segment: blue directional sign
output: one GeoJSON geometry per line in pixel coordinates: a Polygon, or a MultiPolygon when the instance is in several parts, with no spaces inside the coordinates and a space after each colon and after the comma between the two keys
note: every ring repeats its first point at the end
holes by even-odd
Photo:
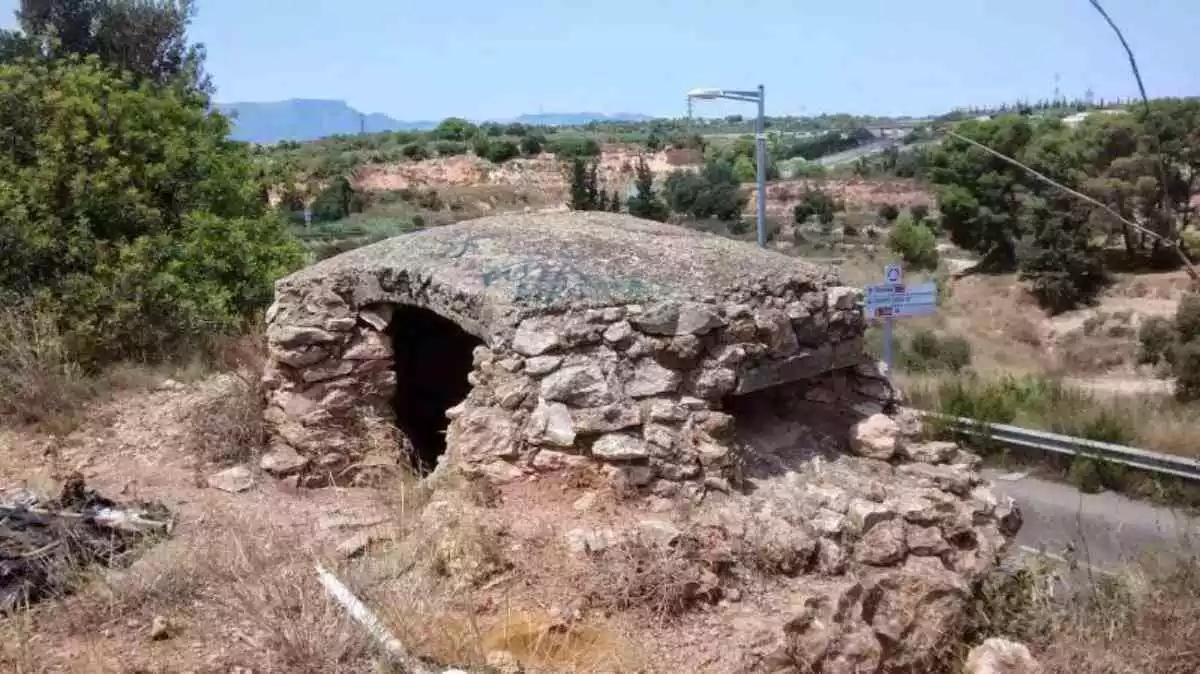
{"type": "Polygon", "coordinates": [[[933,281],[910,286],[897,283],[888,283],[866,286],[866,298],[865,315],[870,318],[889,318],[923,316],[937,312],[937,286],[933,281]]]}

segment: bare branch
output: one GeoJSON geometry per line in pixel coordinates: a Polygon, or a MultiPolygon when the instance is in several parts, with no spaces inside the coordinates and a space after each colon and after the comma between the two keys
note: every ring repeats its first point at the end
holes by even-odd
{"type": "MultiPolygon", "coordinates": [[[[1116,35],[1128,57],[1129,63],[1143,102],[1147,123],[1151,115],[1151,106],[1135,55],[1120,29],[1098,0],[1088,0],[1091,4],[1107,23],[1116,35]]],[[[1156,146],[1153,150],[1158,159],[1156,163],[1161,190],[1161,205],[1166,213],[1168,222],[1174,222],[1175,218],[1167,191],[1167,174],[1166,159],[1161,150],[1159,139],[1155,133],[1148,134],[1156,146]]]]}

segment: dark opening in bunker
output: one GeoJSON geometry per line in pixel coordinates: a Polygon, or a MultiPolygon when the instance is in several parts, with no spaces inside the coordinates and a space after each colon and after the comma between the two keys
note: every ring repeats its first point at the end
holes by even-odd
{"type": "Polygon", "coordinates": [[[472,368],[474,348],[484,342],[465,331],[455,323],[427,309],[411,306],[398,306],[390,327],[394,350],[397,387],[393,404],[398,427],[408,437],[413,447],[412,463],[423,474],[430,472],[446,449],[445,433],[448,423],[446,410],[464,400],[470,389],[468,375],[472,368]]]}

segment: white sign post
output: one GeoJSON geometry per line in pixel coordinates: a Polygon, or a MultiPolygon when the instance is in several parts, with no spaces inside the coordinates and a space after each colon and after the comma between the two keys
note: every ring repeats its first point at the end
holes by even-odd
{"type": "Polygon", "coordinates": [[[884,359],[890,373],[893,366],[893,318],[934,314],[937,307],[937,286],[933,281],[910,286],[903,285],[903,270],[900,264],[892,263],[884,267],[884,283],[866,286],[866,318],[879,318],[883,320],[884,338],[884,359]]]}

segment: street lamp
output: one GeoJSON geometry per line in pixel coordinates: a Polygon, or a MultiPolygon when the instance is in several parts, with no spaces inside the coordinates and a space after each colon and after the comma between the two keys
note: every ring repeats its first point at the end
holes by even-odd
{"type": "Polygon", "coordinates": [[[765,213],[766,193],[765,189],[767,160],[765,138],[764,87],[760,84],[755,91],[747,91],[725,90],[713,88],[699,88],[690,90],[687,95],[689,119],[692,115],[692,100],[704,100],[727,99],[757,104],[757,113],[755,140],[756,146],[757,219],[757,241],[760,246],[766,247],[766,236],[765,213]]]}

